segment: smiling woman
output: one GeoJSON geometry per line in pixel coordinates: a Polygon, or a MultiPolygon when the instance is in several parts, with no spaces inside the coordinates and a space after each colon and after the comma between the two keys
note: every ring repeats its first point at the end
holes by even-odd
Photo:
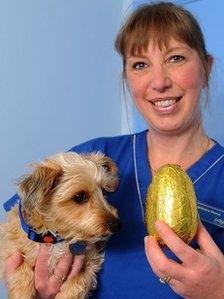
{"type": "MultiPolygon", "coordinates": [[[[81,153],[101,151],[115,162],[119,171],[120,183],[115,192],[107,195],[108,201],[117,208],[122,225],[122,229],[110,239],[105,251],[105,262],[99,276],[97,289],[92,293],[92,298],[107,299],[184,298],[192,299],[207,298],[218,299],[223,298],[224,290],[224,231],[216,221],[211,222],[211,216],[205,213],[203,218],[204,222],[199,224],[194,242],[187,245],[163,222],[156,222],[155,228],[159,236],[167,246],[162,250],[156,240],[149,236],[145,238],[145,247],[143,240],[147,234],[145,222],[145,200],[148,188],[156,171],[165,164],[178,164],[187,172],[193,183],[197,199],[205,211],[224,211],[223,191],[224,173],[224,148],[219,143],[207,136],[203,126],[200,104],[202,91],[208,87],[209,76],[212,65],[212,56],[208,55],[201,30],[198,23],[192,15],[181,7],[169,2],[157,2],[140,7],[129,16],[119,32],[116,41],[116,48],[123,60],[123,73],[134,102],[147,123],[148,129],[139,133],[108,138],[98,138],[72,148],[72,150],[81,153]]],[[[34,271],[35,285],[40,298],[60,298],[60,290],[64,288],[54,278],[54,285],[49,279],[46,252],[40,251],[34,271]]],[[[75,257],[72,261],[67,259],[57,265],[55,271],[59,278],[74,277],[80,272],[83,262],[75,257]],[[59,268],[64,265],[64,272],[59,268]]],[[[9,284],[14,254],[8,261],[7,271],[9,284]]],[[[16,196],[4,206],[9,209],[17,200],[16,196]]],[[[14,269],[19,265],[14,261],[14,269]]]]}
{"type": "MultiPolygon", "coordinates": [[[[178,6],[168,3],[161,2],[160,4],[142,6],[131,15],[122,28],[116,39],[116,49],[123,59],[123,74],[137,108],[150,128],[147,135],[149,162],[157,170],[161,165],[175,161],[185,169],[189,168],[196,160],[204,154],[207,137],[203,129],[200,99],[203,89],[208,88],[209,78],[213,57],[207,53],[202,32],[197,21],[189,12],[178,6]],[[183,146],[182,154],[172,151],[178,142],[178,147],[183,146]],[[187,140],[193,138],[194,142],[189,144],[187,140]],[[159,148],[163,146],[162,150],[160,158],[159,148]],[[166,156],[162,154],[163,150],[166,150],[166,156]],[[167,138],[167,136],[176,138],[167,138]]],[[[209,141],[209,148],[213,145],[213,141],[209,141]]]]}
{"type": "MultiPolygon", "coordinates": [[[[183,130],[191,129],[195,129],[194,124],[200,122],[201,117],[199,100],[202,88],[204,87],[204,72],[202,63],[198,54],[195,50],[182,43],[172,39],[169,43],[168,47],[160,49],[158,46],[153,46],[152,42],[149,43],[147,51],[139,56],[133,55],[127,56],[126,67],[126,78],[132,92],[133,97],[137,107],[151,128],[151,135],[154,131],[165,132],[171,132],[182,133],[183,130]]],[[[212,62],[209,58],[208,63],[212,62]]]]}

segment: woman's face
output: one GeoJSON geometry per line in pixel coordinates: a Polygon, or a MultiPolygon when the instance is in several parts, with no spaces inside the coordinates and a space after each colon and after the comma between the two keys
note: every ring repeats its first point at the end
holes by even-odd
{"type": "Polygon", "coordinates": [[[199,100],[202,88],[205,84],[205,74],[203,66],[198,53],[187,45],[171,38],[168,48],[159,49],[158,45],[153,47],[153,43],[149,43],[147,51],[141,55],[133,56],[127,56],[126,61],[126,78],[137,108],[151,128],[162,133],[166,133],[177,134],[198,123],[200,119],[200,109],[199,100]]]}

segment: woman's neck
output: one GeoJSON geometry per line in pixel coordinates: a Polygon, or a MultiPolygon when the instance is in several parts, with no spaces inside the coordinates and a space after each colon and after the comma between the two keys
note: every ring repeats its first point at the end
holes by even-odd
{"type": "Polygon", "coordinates": [[[148,144],[148,157],[150,165],[152,170],[155,171],[160,167],[165,164],[172,163],[180,165],[183,169],[187,169],[203,156],[203,154],[209,150],[212,147],[213,143],[207,136],[204,131],[203,127],[201,125],[196,128],[187,131],[183,134],[179,135],[171,136],[159,133],[151,129],[148,132],[147,138],[148,144]]]}

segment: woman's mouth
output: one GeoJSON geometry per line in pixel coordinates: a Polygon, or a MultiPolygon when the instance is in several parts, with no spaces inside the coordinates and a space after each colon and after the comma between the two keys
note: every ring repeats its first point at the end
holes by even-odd
{"type": "Polygon", "coordinates": [[[165,98],[165,99],[163,98],[152,101],[150,101],[152,104],[158,107],[162,108],[166,108],[171,106],[177,103],[182,97],[178,97],[174,98],[173,97],[171,98],[165,98]]]}

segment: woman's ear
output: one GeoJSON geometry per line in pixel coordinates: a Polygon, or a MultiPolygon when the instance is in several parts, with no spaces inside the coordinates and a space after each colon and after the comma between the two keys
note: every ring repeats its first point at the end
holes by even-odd
{"type": "Polygon", "coordinates": [[[213,64],[213,62],[214,60],[212,55],[208,55],[207,60],[207,76],[209,77],[213,64]]]}
{"type": "Polygon", "coordinates": [[[207,55],[205,68],[204,71],[205,71],[204,75],[205,74],[203,87],[205,88],[208,87],[209,83],[209,77],[212,69],[213,63],[213,56],[211,55],[207,55]]]}

